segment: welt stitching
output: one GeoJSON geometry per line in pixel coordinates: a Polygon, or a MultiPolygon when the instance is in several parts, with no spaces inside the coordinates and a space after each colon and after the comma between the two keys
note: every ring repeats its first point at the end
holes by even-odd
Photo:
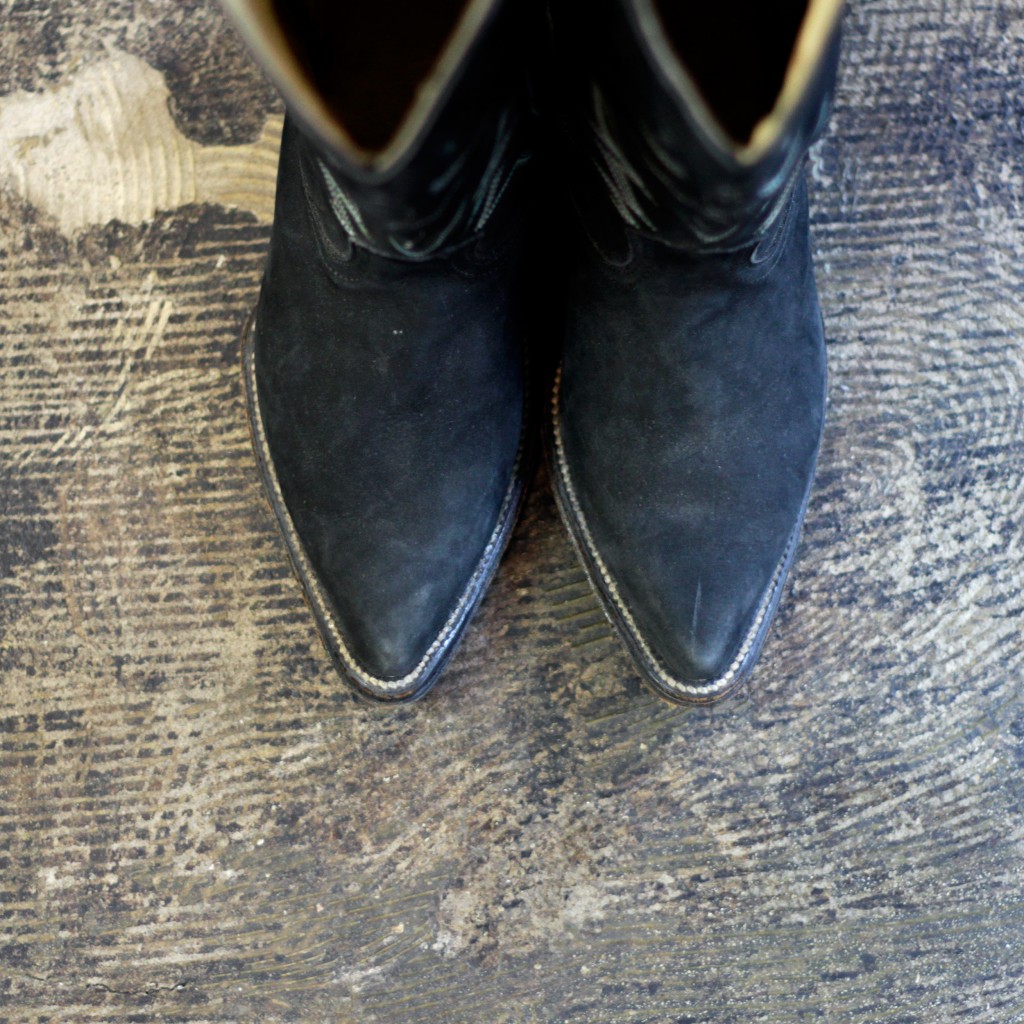
{"type": "Polygon", "coordinates": [[[761,602],[754,620],[736,657],[723,675],[701,686],[684,684],[669,675],[642,635],[629,608],[619,594],[616,584],[597,550],[574,489],[565,456],[561,432],[559,402],[561,371],[560,367],[556,374],[552,400],[553,435],[559,471],[576,520],[589,553],[602,578],[607,592],[641,648],[646,659],[660,681],[669,689],[697,696],[705,696],[719,692],[733,682],[756,639],[780,582],[783,570],[796,539],[797,531],[793,532],[761,602]]]}
{"type": "MultiPolygon", "coordinates": [[[[246,370],[253,411],[252,420],[267,478],[270,482],[281,511],[280,517],[292,549],[308,582],[309,590],[345,664],[359,680],[385,692],[395,692],[406,688],[420,676],[426,666],[445,644],[449,636],[459,623],[481,577],[487,571],[489,558],[500,539],[518,484],[518,474],[523,452],[522,435],[512,471],[512,479],[500,509],[496,526],[482,554],[475,571],[443,628],[414,669],[398,680],[383,680],[369,674],[359,667],[346,645],[316,573],[309,561],[283,497],[275,468],[269,455],[255,379],[254,346],[251,340],[246,353],[246,370]]],[[[254,334],[256,325],[254,316],[250,328],[250,339],[254,334]]]]}

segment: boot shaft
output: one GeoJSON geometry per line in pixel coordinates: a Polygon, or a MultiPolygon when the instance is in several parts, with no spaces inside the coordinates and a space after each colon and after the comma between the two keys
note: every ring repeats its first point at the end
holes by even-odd
{"type": "Polygon", "coordinates": [[[677,0],[553,0],[554,53],[558,68],[562,127],[568,143],[573,199],[594,243],[613,261],[628,252],[627,228],[686,252],[726,251],[747,245],[764,235],[782,209],[808,149],[826,124],[835,83],[842,0],[793,0],[765,5],[743,0],[722,0],[710,14],[677,0]]]}
{"type": "Polygon", "coordinates": [[[518,0],[376,0],[372,3],[333,4],[322,0],[222,0],[224,7],[261,65],[284,97],[289,112],[315,154],[332,209],[353,243],[383,256],[424,260],[453,250],[480,235],[518,185],[519,171],[527,161],[529,124],[524,53],[534,2],[518,0]]]}

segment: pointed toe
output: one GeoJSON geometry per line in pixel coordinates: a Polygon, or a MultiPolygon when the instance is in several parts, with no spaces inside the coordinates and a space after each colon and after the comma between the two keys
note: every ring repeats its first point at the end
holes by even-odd
{"type": "Polygon", "coordinates": [[[523,233],[533,116],[520,46],[536,17],[513,0],[431,4],[380,20],[344,4],[275,4],[230,0],[225,8],[286,100],[273,224],[259,299],[244,341],[245,386],[250,427],[263,482],[301,585],[335,665],[361,695],[386,702],[416,699],[432,686],[453,653],[500,559],[524,493],[524,438],[529,434],[521,290],[523,233]]]}
{"type": "Polygon", "coordinates": [[[842,8],[841,0],[811,0],[783,11],[766,4],[740,26],[726,8],[625,0],[566,0],[550,9],[555,47],[567,68],[558,78],[573,201],[581,231],[571,273],[561,363],[551,407],[552,467],[560,509],[606,610],[650,686],[670,700],[709,701],[727,694],[749,676],[769,628],[794,551],[815,470],[825,410],[826,351],[811,251],[804,160],[825,125],[836,81],[842,8]]]}
{"type": "MultiPolygon", "coordinates": [[[[273,393],[273,373],[264,381],[257,376],[257,324],[251,322],[244,344],[244,379],[252,438],[265,490],[284,537],[293,566],[334,666],[358,693],[374,701],[395,702],[418,699],[432,687],[451,658],[498,565],[521,506],[530,462],[528,422],[514,386],[491,441],[460,459],[449,449],[462,434],[461,430],[445,445],[437,434],[427,438],[421,429],[371,431],[363,446],[344,445],[345,459],[333,444],[310,444],[301,422],[287,412],[295,404],[273,393]]],[[[335,430],[338,420],[318,415],[312,431],[335,430]]],[[[312,375],[330,382],[334,375],[312,375]]],[[[477,442],[488,433],[480,428],[477,442]]]]}

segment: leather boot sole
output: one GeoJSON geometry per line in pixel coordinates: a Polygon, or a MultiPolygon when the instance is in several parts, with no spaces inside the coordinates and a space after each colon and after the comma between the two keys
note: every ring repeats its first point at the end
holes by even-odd
{"type": "Polygon", "coordinates": [[[732,694],[749,679],[770,629],[798,544],[810,497],[814,473],[804,496],[796,524],[789,537],[785,551],[759,603],[757,612],[739,651],[726,672],[717,678],[708,680],[684,680],[675,678],[666,671],[642,635],[593,542],[574,489],[565,459],[560,428],[559,396],[561,375],[560,368],[556,374],[552,394],[547,448],[556,503],[591,584],[609,621],[622,640],[640,669],[642,681],[657,695],[674,703],[687,704],[710,704],[732,694]]]}
{"type": "Polygon", "coordinates": [[[294,573],[301,585],[304,597],[317,623],[320,637],[338,672],[362,696],[376,703],[412,702],[422,697],[432,688],[447,666],[494,576],[509,541],[525,497],[528,474],[532,460],[528,442],[530,417],[528,408],[524,411],[523,428],[511,483],[503,501],[496,526],[485,548],[483,556],[444,627],[413,671],[398,680],[379,679],[363,671],[350,651],[331,602],[309,561],[286,505],[267,445],[255,377],[254,346],[255,312],[245,326],[242,347],[243,376],[250,436],[267,498],[283,534],[294,573]]]}

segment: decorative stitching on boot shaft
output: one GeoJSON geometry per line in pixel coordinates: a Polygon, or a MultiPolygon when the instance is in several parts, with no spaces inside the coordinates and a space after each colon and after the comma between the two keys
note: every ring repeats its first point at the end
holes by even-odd
{"type": "Polygon", "coordinates": [[[507,109],[502,109],[493,126],[487,124],[466,144],[462,153],[454,159],[443,175],[424,185],[418,208],[410,198],[384,216],[379,210],[373,215],[360,210],[359,195],[365,201],[374,192],[356,183],[344,183],[323,158],[316,160],[333,214],[350,242],[383,257],[420,262],[444,256],[472,242],[487,226],[519,171],[528,162],[529,154],[513,152],[520,126],[507,109]],[[471,162],[468,155],[477,150],[476,160],[471,162]],[[475,180],[464,180],[475,171],[475,180]]]}

